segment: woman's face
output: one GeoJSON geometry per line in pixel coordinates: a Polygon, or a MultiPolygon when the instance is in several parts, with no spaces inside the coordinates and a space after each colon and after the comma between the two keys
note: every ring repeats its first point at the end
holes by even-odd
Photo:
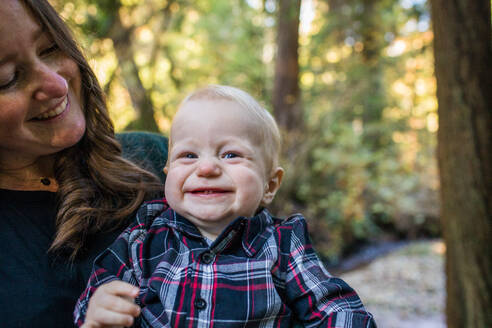
{"type": "Polygon", "coordinates": [[[16,169],[35,163],[40,157],[54,154],[77,143],[85,132],[85,119],[81,101],[81,77],[77,64],[57,47],[50,35],[35,19],[19,0],[3,0],[0,9],[0,168],[16,169]]]}

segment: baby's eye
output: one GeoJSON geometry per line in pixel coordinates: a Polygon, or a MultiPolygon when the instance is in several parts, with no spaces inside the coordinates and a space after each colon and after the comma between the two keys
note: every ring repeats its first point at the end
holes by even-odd
{"type": "Polygon", "coordinates": [[[179,157],[184,158],[190,159],[197,158],[197,155],[193,153],[191,153],[187,152],[189,153],[184,153],[179,157]]]}
{"type": "Polygon", "coordinates": [[[223,155],[223,158],[230,159],[240,157],[240,154],[239,154],[235,152],[228,152],[223,155]]]}

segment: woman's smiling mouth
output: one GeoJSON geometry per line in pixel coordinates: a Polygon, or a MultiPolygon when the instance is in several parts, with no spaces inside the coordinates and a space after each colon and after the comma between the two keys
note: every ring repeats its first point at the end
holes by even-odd
{"type": "Polygon", "coordinates": [[[68,103],[68,94],[64,99],[59,105],[54,108],[39,115],[33,118],[32,120],[37,120],[37,121],[41,120],[45,120],[53,118],[61,114],[66,110],[68,103]]]}

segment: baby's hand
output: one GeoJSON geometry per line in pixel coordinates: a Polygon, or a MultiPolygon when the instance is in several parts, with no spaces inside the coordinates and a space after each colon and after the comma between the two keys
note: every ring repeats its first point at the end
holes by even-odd
{"type": "Polygon", "coordinates": [[[134,320],[140,313],[140,307],[133,302],[134,298],[138,295],[139,289],[128,283],[120,281],[112,281],[99,287],[89,301],[88,309],[86,315],[85,322],[82,327],[87,328],[120,327],[127,327],[132,325],[134,320]]]}

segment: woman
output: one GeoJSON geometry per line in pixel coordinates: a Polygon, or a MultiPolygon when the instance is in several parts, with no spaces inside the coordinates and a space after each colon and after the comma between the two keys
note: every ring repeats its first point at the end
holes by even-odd
{"type": "Polygon", "coordinates": [[[120,145],[115,138],[101,89],[94,74],[73,40],[67,27],[46,0],[3,0],[0,9],[0,224],[0,280],[0,322],[3,327],[72,327],[72,312],[76,299],[84,288],[95,255],[111,243],[143,200],[162,188],[157,177],[122,158],[120,145]]]}

